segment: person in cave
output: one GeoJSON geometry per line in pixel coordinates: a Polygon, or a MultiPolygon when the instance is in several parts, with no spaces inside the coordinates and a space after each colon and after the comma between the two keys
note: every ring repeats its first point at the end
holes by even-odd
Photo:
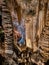
{"type": "Polygon", "coordinates": [[[22,19],[19,21],[18,20],[17,15],[14,14],[13,17],[13,22],[14,30],[14,34],[18,43],[19,46],[21,46],[25,45],[25,28],[24,19],[20,18],[22,19]]]}
{"type": "Polygon", "coordinates": [[[21,46],[25,45],[25,29],[22,22],[23,22],[22,20],[20,25],[18,22],[14,22],[15,27],[14,28],[14,33],[16,37],[17,41],[20,47],[21,46]]]}

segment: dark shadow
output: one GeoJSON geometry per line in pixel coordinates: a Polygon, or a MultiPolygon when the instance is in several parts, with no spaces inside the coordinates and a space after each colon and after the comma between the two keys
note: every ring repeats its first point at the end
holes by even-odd
{"type": "Polygon", "coordinates": [[[45,65],[49,65],[49,61],[48,59],[46,63],[45,61],[45,65]]]}
{"type": "Polygon", "coordinates": [[[4,35],[2,23],[2,15],[0,15],[0,41],[1,43],[4,42],[4,35]]]}
{"type": "Polygon", "coordinates": [[[2,16],[0,14],[0,26],[2,26],[2,16]]]}
{"type": "Polygon", "coordinates": [[[3,65],[3,63],[5,59],[0,53],[0,65],[3,65]]]}
{"type": "Polygon", "coordinates": [[[34,63],[33,63],[32,65],[38,65],[34,63]]]}
{"type": "Polygon", "coordinates": [[[38,65],[36,63],[32,63],[31,61],[31,65],[38,65]]]}
{"type": "Polygon", "coordinates": [[[19,63],[19,65],[25,65],[25,63],[19,63]]]}

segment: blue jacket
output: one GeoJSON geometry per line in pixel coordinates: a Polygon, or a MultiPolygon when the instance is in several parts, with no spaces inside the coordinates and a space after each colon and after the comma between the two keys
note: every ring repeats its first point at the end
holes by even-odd
{"type": "Polygon", "coordinates": [[[21,44],[24,44],[25,40],[25,29],[24,24],[25,26],[23,19],[20,24],[17,22],[13,22],[13,24],[21,35],[22,37],[17,41],[21,44]]]}

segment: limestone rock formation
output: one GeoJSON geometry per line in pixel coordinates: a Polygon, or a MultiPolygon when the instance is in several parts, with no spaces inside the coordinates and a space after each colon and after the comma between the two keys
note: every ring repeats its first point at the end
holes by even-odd
{"type": "Polygon", "coordinates": [[[48,59],[49,61],[49,0],[0,0],[0,14],[2,17],[2,25],[0,25],[0,26],[4,33],[5,38],[4,39],[4,43],[2,44],[0,46],[1,48],[0,51],[1,49],[0,53],[5,60],[3,63],[3,65],[20,65],[22,62],[22,65],[24,64],[25,65],[34,65],[35,62],[37,65],[44,65],[45,61],[46,63],[48,59]],[[16,18],[17,17],[19,24],[22,18],[23,18],[25,22],[25,36],[26,34],[25,38],[26,36],[25,42],[25,46],[19,47],[20,46],[16,44],[18,43],[16,39],[15,41],[14,31],[13,20],[14,22],[13,18],[16,18]],[[5,48],[2,48],[3,46],[5,48]],[[2,28],[3,25],[3,30],[2,28]],[[2,45],[2,47],[1,46],[2,45]]]}

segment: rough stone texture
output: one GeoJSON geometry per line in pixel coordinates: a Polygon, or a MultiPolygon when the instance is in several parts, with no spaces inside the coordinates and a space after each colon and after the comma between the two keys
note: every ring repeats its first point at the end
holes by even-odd
{"type": "Polygon", "coordinates": [[[37,64],[37,65],[41,65],[39,64],[43,65],[43,62],[46,62],[49,58],[49,0],[6,0],[8,1],[4,0],[7,2],[2,4],[3,5],[4,4],[3,8],[2,6],[3,11],[6,10],[4,11],[9,12],[11,13],[9,16],[9,13],[6,14],[6,15],[4,14],[5,12],[1,15],[3,16],[3,25],[5,33],[6,36],[4,37],[6,38],[5,41],[6,41],[5,46],[6,49],[5,50],[7,49],[10,50],[8,49],[13,50],[12,47],[13,49],[12,44],[14,44],[13,40],[12,42],[12,36],[11,38],[10,33],[14,33],[12,32],[11,32],[13,28],[12,27],[12,23],[9,22],[12,22],[11,18],[12,16],[11,15],[13,14],[11,12],[15,12],[16,15],[17,13],[18,19],[18,21],[20,21],[22,16],[25,20],[26,35],[26,50],[22,52],[18,51],[17,47],[15,50],[14,48],[14,52],[16,57],[17,58],[13,57],[12,57],[14,54],[12,54],[11,59],[10,57],[11,56],[7,54],[7,56],[5,53],[6,57],[7,61],[9,64],[10,65],[13,63],[15,63],[12,65],[16,65],[20,63],[18,62],[23,62],[27,65],[32,65],[30,63],[31,61],[37,64]],[[9,30],[5,30],[7,26],[11,28],[9,30]],[[7,15],[7,19],[8,20],[4,20],[4,17],[5,19],[7,15]],[[7,4],[7,9],[6,9],[5,5],[7,4]],[[19,63],[14,62],[16,61],[19,63]],[[12,61],[10,62],[9,60],[10,60],[12,61]],[[7,57],[9,58],[8,60],[7,57]],[[14,58],[15,60],[12,59],[14,58]],[[18,53],[18,57],[17,55],[18,53]],[[5,9],[4,8],[5,6],[5,9]],[[7,24],[9,25],[6,25],[7,24]],[[7,32],[9,33],[6,33],[7,32]]]}

